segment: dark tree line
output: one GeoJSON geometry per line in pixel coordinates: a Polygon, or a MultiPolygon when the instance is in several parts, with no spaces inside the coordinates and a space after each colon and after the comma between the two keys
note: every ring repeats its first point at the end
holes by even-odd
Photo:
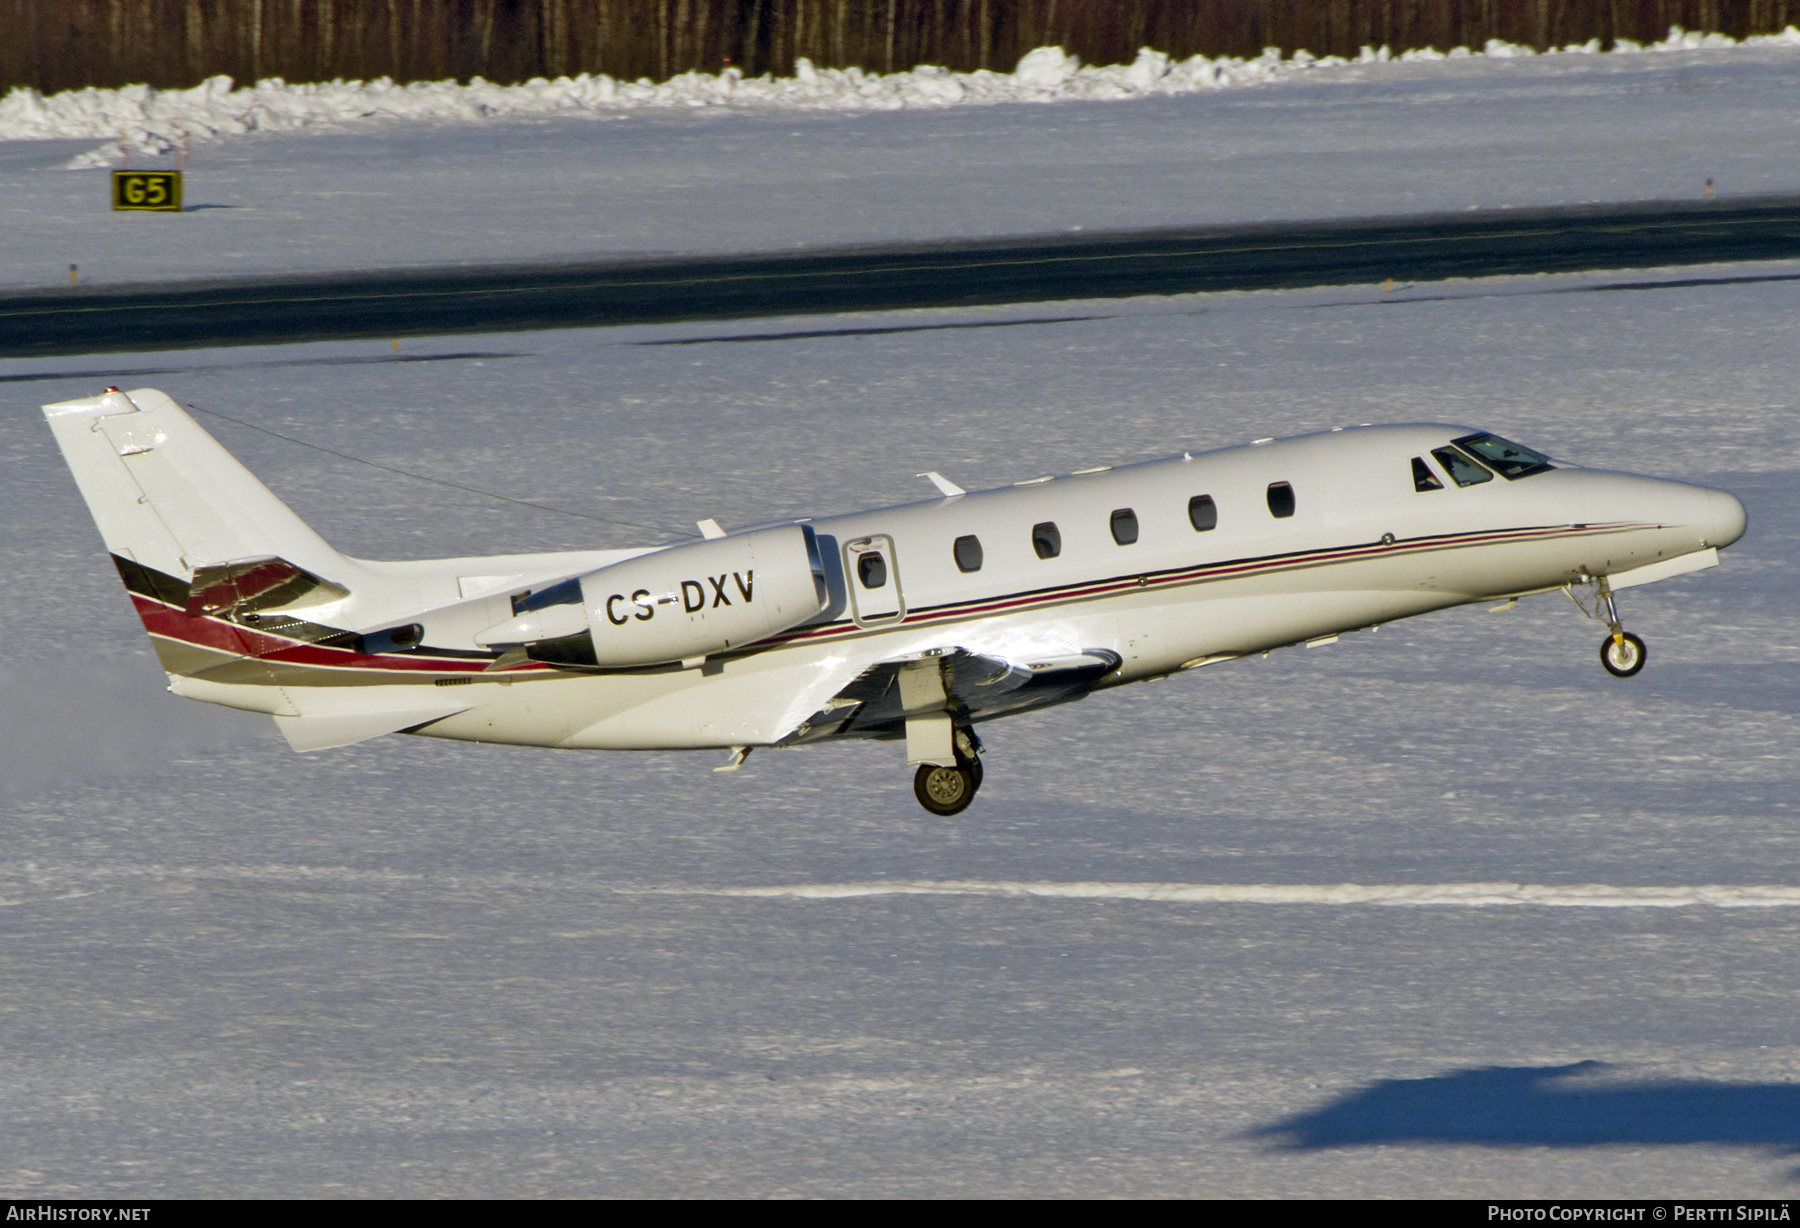
{"type": "Polygon", "coordinates": [[[1058,44],[1090,64],[1128,62],[1143,45],[1175,55],[1256,56],[1266,47],[1354,56],[1363,45],[1414,48],[1479,47],[1492,37],[1543,48],[1597,40],[1659,41],[1673,25],[1742,37],[1800,23],[1800,0],[0,0],[0,88],[23,84],[45,91],[145,82],[162,87],[184,87],[223,72],[244,83],[275,75],[293,82],[384,77],[402,80],[484,77],[501,83],[587,72],[660,80],[692,69],[714,72],[731,63],[749,74],[788,74],[801,56],[819,65],[889,71],[925,64],[1010,71],[1024,51],[1058,44]]]}

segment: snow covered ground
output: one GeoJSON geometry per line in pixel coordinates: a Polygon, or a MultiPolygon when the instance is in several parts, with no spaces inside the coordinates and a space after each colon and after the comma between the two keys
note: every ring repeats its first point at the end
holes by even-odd
{"type": "MultiPolygon", "coordinates": [[[[660,83],[587,74],[501,86],[487,81],[336,81],[290,84],[276,77],[240,87],[223,75],[187,89],[158,89],[142,84],[113,89],[86,88],[45,96],[30,87],[16,87],[0,100],[0,140],[70,138],[108,141],[101,149],[73,161],[75,167],[103,166],[126,153],[166,154],[202,142],[262,131],[362,127],[390,122],[468,122],[574,113],[615,114],[649,110],[723,108],[738,111],[875,111],[1007,103],[1103,100],[1212,91],[1260,85],[1357,64],[1536,57],[1531,48],[1490,39],[1483,48],[1393,50],[1365,46],[1355,60],[1268,48],[1256,59],[1197,55],[1182,61],[1145,46],[1131,64],[1085,65],[1059,47],[1043,46],[1024,54],[1012,72],[955,72],[927,65],[892,74],[816,67],[803,56],[792,77],[747,77],[736,68],[715,75],[691,71],[660,83]]],[[[1615,57],[1690,51],[1800,47],[1800,27],[1738,41],[1718,33],[1689,32],[1675,25],[1664,40],[1647,46],[1622,38],[1607,54],[1615,57]]],[[[1603,54],[1597,40],[1544,52],[1551,57],[1603,54]]]]}
{"type": "MultiPolygon", "coordinates": [[[[1800,281],[1609,291],[1650,274],[1456,283],[451,338],[402,345],[350,343],[0,363],[0,615],[12,636],[0,679],[0,1096],[8,1106],[0,1186],[5,1195],[473,1194],[1789,1195],[1800,1172],[1796,750],[1800,748],[1800,440],[1800,281]],[[372,557],[625,544],[708,515],[730,524],[917,498],[927,468],[970,486],[1358,421],[1442,420],[1482,425],[1577,461],[1715,484],[1744,498],[1752,527],[1718,570],[1628,592],[1620,603],[1652,658],[1634,681],[1600,670],[1597,628],[1556,595],[1498,614],[1464,610],[1118,692],[988,727],[990,769],[978,804],[951,822],[921,812],[892,745],[763,752],[726,777],[710,755],[587,755],[394,739],[295,757],[264,720],[170,698],[36,407],[110,383],[159,387],[221,417],[201,419],[338,547],[372,557]],[[1288,887],[1229,903],[1216,891],[1132,887],[1030,895],[1036,882],[1288,887]],[[1535,884],[1546,903],[1470,906],[1461,884],[1535,884]],[[1423,887],[1427,905],[1325,889],[1341,883],[1423,887]],[[868,894],[869,883],[972,883],[960,893],[868,894]],[[467,485],[576,512],[538,512],[440,484],[467,485]],[[782,337],[782,332],[949,325],[875,335],[782,337]]],[[[1168,145],[1167,107],[1264,104],[1209,213],[1376,211],[1383,181],[1433,196],[1483,185],[1534,202],[1592,174],[1594,195],[1653,194],[1722,157],[1775,183],[1792,171],[1753,154],[1794,140],[1793,68],[1747,58],[1564,77],[1561,63],[1374,66],[1360,83],[1133,102],[808,118],[786,167],[835,141],[876,213],[882,140],[936,220],[968,225],[1016,179],[1017,214],[1119,225],[1173,208],[1172,173],[1131,201],[1029,159],[1068,147],[1100,166],[1110,130],[1128,159],[1168,145]],[[978,158],[937,166],[947,133],[1017,157],[952,202],[978,158]],[[1393,107],[1424,67],[1475,74],[1435,103],[1393,107]],[[1457,126],[1514,132],[1451,158],[1457,126]]],[[[218,153],[339,145],[304,178],[320,194],[371,184],[357,141],[499,180],[518,142],[550,168],[557,125],[245,138],[218,153]]],[[[427,233],[344,234],[343,247],[429,261],[462,224],[471,254],[525,254],[496,190],[427,233]]],[[[646,185],[663,135],[674,163],[728,132],[745,167],[793,121],[632,119],[646,185]]],[[[748,190],[707,241],[752,247],[796,223],[748,190]]],[[[0,149],[8,189],[93,179],[30,160],[0,149]]],[[[268,267],[322,267],[331,254],[300,238],[260,252],[268,267]]],[[[1682,271],[1788,278],[1794,264],[1682,271]]],[[[547,221],[528,238],[543,253],[574,232],[547,221]]],[[[833,233],[892,232],[899,210],[833,233]]],[[[110,215],[68,224],[99,243],[110,215]]]]}
{"type": "Polygon", "coordinates": [[[65,169],[93,140],[0,140],[0,285],[66,286],[71,263],[92,283],[471,261],[524,261],[664,252],[756,251],[862,242],[1645,199],[1699,199],[1709,178],[1721,196],[1800,191],[1800,46],[1771,45],[1633,55],[1574,55],[1379,63],[1310,70],[1251,87],[1106,100],[861,112],[695,108],[595,111],[462,121],[372,122],[354,131],[265,131],[194,146],[184,214],[112,214],[104,172],[65,169]]]}

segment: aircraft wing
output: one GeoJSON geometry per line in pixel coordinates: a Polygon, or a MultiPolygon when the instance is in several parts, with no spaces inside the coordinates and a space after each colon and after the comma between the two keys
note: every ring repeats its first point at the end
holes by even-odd
{"type": "Polygon", "coordinates": [[[936,678],[941,680],[941,700],[936,686],[930,688],[929,710],[948,711],[969,722],[1080,698],[1120,663],[1119,657],[1107,650],[1016,660],[951,645],[880,662],[868,667],[781,742],[786,746],[841,737],[903,737],[907,715],[920,715],[918,691],[905,680],[936,664],[936,678]]]}

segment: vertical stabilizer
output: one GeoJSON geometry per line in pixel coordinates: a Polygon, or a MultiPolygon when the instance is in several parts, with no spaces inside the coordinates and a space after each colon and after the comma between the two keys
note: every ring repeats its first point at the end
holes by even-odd
{"type": "Polygon", "coordinates": [[[110,552],[187,583],[199,569],[247,559],[278,556],[301,568],[328,577],[345,573],[346,561],[163,392],[147,389],[123,393],[111,388],[103,395],[44,406],[45,415],[110,552]]]}

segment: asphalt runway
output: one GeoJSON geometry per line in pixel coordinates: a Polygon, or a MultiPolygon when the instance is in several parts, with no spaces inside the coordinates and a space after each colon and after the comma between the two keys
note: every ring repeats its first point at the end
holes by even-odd
{"type": "Polygon", "coordinates": [[[1128,304],[1105,318],[1047,323],[1043,306],[419,342],[390,357],[386,342],[0,363],[13,409],[0,432],[0,620],[12,633],[0,676],[0,1095],[7,1112],[0,1195],[23,1200],[176,1197],[1090,1197],[1791,1198],[1800,1175],[1800,906],[1800,436],[1800,284],[1760,265],[1643,276],[1700,287],[1576,294],[1629,278],[1586,274],[1406,295],[1305,290],[1128,304]],[[926,814],[893,743],[758,752],[722,775],[723,754],[591,754],[395,737],[295,756],[268,719],[173,697],[37,406],[124,381],[122,367],[205,412],[209,430],[335,547],[372,559],[650,544],[654,536],[607,521],[740,526],[929,497],[928,469],[972,488],[1364,421],[1468,421],[1590,465],[1727,488],[1750,507],[1751,532],[1710,571],[1625,591],[1625,617],[1653,654],[1636,679],[1612,679],[1595,658],[1604,631],[1554,592],[1493,614],[1478,606],[1193,672],[992,724],[983,794],[959,821],[926,814]],[[648,342],[757,332],[757,343],[672,346],[648,342]],[[983,316],[985,328],[873,331],[983,316]]]}
{"type": "Polygon", "coordinates": [[[1719,201],[1611,204],[1330,221],[1057,235],[776,254],[428,269],[121,287],[82,287],[0,297],[0,356],[8,357],[520,330],[1375,283],[1608,269],[1629,269],[1800,257],[1800,197],[1782,196],[1719,201]]]}

